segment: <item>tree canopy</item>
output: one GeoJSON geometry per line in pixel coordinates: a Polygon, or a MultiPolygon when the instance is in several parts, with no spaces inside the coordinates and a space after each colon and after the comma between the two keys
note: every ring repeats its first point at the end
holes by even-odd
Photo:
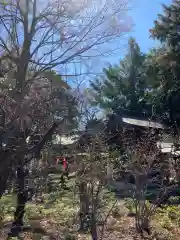
{"type": "Polygon", "coordinates": [[[147,112],[151,112],[151,106],[148,102],[148,90],[147,75],[145,69],[146,65],[146,56],[140,50],[140,48],[134,39],[130,38],[128,45],[128,52],[124,59],[120,61],[120,64],[115,66],[110,65],[109,67],[103,70],[104,73],[102,77],[91,82],[92,91],[93,93],[94,99],[92,103],[96,105],[97,104],[101,108],[112,110],[115,110],[119,108],[128,109],[134,111],[147,112]]]}
{"type": "Polygon", "coordinates": [[[91,85],[94,99],[93,99],[92,104],[100,107],[100,109],[114,111],[118,108],[130,110],[138,113],[145,113],[149,116],[154,116],[156,117],[170,126],[179,127],[180,123],[180,96],[179,92],[180,84],[180,72],[179,68],[180,62],[180,53],[179,40],[180,38],[178,28],[180,19],[179,17],[180,5],[179,1],[175,1],[169,6],[163,5],[163,13],[158,15],[157,21],[154,21],[154,26],[150,31],[152,37],[160,41],[161,43],[159,47],[151,49],[146,54],[142,53],[134,38],[129,38],[129,45],[127,53],[121,61],[119,65],[111,65],[103,70],[103,74],[100,78],[92,80],[91,85]]]}

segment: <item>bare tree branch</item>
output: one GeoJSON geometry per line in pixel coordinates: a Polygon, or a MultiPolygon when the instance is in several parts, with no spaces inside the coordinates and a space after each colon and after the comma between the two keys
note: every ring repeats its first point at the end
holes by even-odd
{"type": "Polygon", "coordinates": [[[1,4],[0,7],[1,15],[0,20],[0,26],[4,34],[0,38],[0,46],[9,59],[13,61],[17,72],[16,77],[16,81],[20,89],[25,86],[23,82],[27,77],[27,71],[31,64],[37,69],[37,72],[47,71],[60,65],[68,64],[80,56],[83,61],[83,54],[90,51],[90,56],[94,56],[95,51],[90,50],[97,46],[99,52],[106,52],[106,47],[101,48],[101,46],[109,44],[113,39],[122,37],[120,36],[130,30],[124,26],[129,24],[125,19],[122,25],[122,20],[119,22],[112,22],[112,15],[114,19],[126,11],[127,6],[120,2],[114,1],[114,6],[109,5],[107,1],[102,1],[101,5],[97,2],[97,6],[93,6],[91,1],[83,2],[81,6],[70,0],[66,2],[52,1],[53,2],[43,3],[39,0],[31,1],[26,0],[22,1],[14,1],[5,5],[1,4]],[[15,49],[17,57],[11,54],[13,49],[15,49]],[[116,32],[116,27],[120,28],[119,32],[116,32]]]}

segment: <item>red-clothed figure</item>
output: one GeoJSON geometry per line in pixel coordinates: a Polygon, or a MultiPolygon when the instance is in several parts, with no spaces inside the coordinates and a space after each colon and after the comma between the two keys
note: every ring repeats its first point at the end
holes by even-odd
{"type": "Polygon", "coordinates": [[[67,162],[66,158],[63,158],[62,162],[63,160],[63,164],[64,170],[67,170],[67,162]]]}
{"type": "Polygon", "coordinates": [[[55,158],[57,159],[56,162],[56,166],[58,166],[58,164],[62,164],[65,171],[69,170],[68,169],[68,165],[67,161],[65,157],[63,158],[59,157],[55,158]]]}
{"type": "Polygon", "coordinates": [[[61,176],[61,184],[62,188],[67,189],[67,187],[65,185],[65,181],[64,177],[66,176],[68,180],[69,178],[68,167],[68,163],[65,157],[61,158],[63,157],[56,157],[56,168],[60,163],[63,167],[64,172],[63,170],[61,176]]]}

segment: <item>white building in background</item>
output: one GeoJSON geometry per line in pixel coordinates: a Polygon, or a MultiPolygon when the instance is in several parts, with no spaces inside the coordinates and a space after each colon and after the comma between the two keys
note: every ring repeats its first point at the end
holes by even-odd
{"type": "Polygon", "coordinates": [[[162,153],[172,154],[174,156],[180,156],[180,150],[176,150],[176,148],[174,146],[173,142],[157,142],[157,146],[160,148],[162,153]]]}
{"type": "Polygon", "coordinates": [[[68,145],[69,145],[73,144],[79,140],[79,135],[68,136],[64,135],[55,135],[53,140],[53,144],[68,145]]]}
{"type": "Polygon", "coordinates": [[[122,117],[123,124],[124,123],[126,123],[132,125],[143,127],[150,128],[161,129],[165,129],[165,126],[164,125],[154,121],[148,120],[150,121],[146,120],[141,120],[133,118],[126,117],[122,117]]]}

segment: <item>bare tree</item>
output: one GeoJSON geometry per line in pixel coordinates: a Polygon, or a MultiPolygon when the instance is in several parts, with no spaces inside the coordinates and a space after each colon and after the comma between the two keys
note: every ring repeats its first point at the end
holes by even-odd
{"type": "Polygon", "coordinates": [[[99,215],[102,205],[101,198],[103,193],[102,192],[105,186],[106,178],[106,171],[108,158],[105,154],[106,145],[102,137],[103,133],[101,131],[101,134],[91,135],[93,133],[90,133],[91,137],[87,135],[88,139],[84,139],[82,145],[81,145],[84,150],[80,159],[79,155],[76,162],[81,161],[78,165],[77,179],[76,180],[79,188],[80,206],[80,229],[83,230],[89,228],[91,235],[93,240],[99,239],[98,234],[98,218],[101,216],[99,215]]]}
{"type": "Polygon", "coordinates": [[[8,59],[12,67],[15,68],[15,75],[17,88],[21,91],[25,85],[25,79],[33,78],[43,72],[56,67],[64,66],[64,64],[71,64],[75,61],[83,63],[87,57],[97,57],[107,51],[107,46],[115,40],[119,38],[130,29],[130,24],[124,16],[128,6],[125,1],[117,1],[115,0],[110,2],[105,0],[98,2],[90,0],[86,0],[77,1],[71,0],[65,1],[53,0],[45,1],[37,0],[31,1],[13,0],[11,1],[4,1],[0,3],[0,9],[1,13],[0,22],[0,28],[1,32],[0,43],[1,51],[3,55],[2,59],[8,59]]]}
{"type": "Polygon", "coordinates": [[[0,137],[1,137],[1,153],[2,164],[0,169],[1,177],[0,193],[3,194],[11,171],[15,170],[17,174],[17,181],[19,188],[17,207],[15,214],[14,226],[19,225],[21,228],[24,209],[27,201],[27,194],[24,188],[24,179],[26,175],[24,167],[32,158],[39,158],[41,150],[47,142],[51,139],[54,132],[66,117],[62,114],[62,120],[58,121],[53,118],[52,111],[53,102],[51,97],[51,84],[47,83],[45,72],[68,64],[71,68],[75,61],[79,62],[93,56],[97,57],[108,50],[105,46],[121,36],[129,30],[126,20],[121,16],[127,11],[127,6],[124,2],[116,1],[110,2],[105,0],[101,2],[85,1],[81,1],[77,2],[73,0],[66,1],[59,1],[51,0],[47,1],[35,0],[9,0],[0,2],[0,30],[1,34],[0,39],[1,63],[6,77],[5,81],[10,80],[11,83],[7,90],[2,92],[1,99],[1,105],[2,121],[0,137]],[[33,136],[37,133],[41,135],[38,141],[33,142],[33,136]],[[103,46],[102,51],[99,46],[103,46]],[[32,141],[27,141],[30,137],[32,141]]]}
{"type": "MultiPolygon", "coordinates": [[[[65,119],[68,120],[66,117],[69,113],[62,113],[65,106],[59,105],[59,100],[58,93],[52,94],[44,83],[38,88],[35,81],[24,97],[23,101],[15,101],[12,97],[8,96],[9,91],[2,94],[1,101],[1,108],[5,111],[3,112],[5,121],[3,123],[1,135],[1,170],[1,185],[0,183],[1,196],[6,188],[7,181],[12,172],[15,172],[17,183],[17,207],[14,216],[13,226],[11,230],[11,235],[17,235],[23,225],[23,220],[25,205],[28,200],[29,189],[25,189],[25,179],[29,173],[25,170],[25,166],[33,159],[39,160],[41,151],[47,142],[51,140],[53,133],[59,129],[61,132],[62,122],[64,126],[65,119]],[[53,116],[54,110],[61,112],[61,119],[58,122],[53,116]]],[[[69,107],[72,108],[67,101],[66,106],[67,112],[69,107]]]]}
{"type": "Polygon", "coordinates": [[[126,136],[124,139],[126,142],[126,152],[128,156],[127,161],[124,166],[127,172],[129,172],[134,178],[135,189],[134,190],[133,200],[135,209],[135,213],[136,227],[137,231],[143,235],[145,232],[151,235],[151,229],[150,224],[151,220],[155,213],[158,207],[165,202],[170,195],[169,194],[173,189],[176,185],[176,183],[170,181],[170,164],[172,169],[173,160],[171,161],[172,157],[171,153],[167,156],[164,155],[160,149],[157,144],[157,136],[154,135],[154,131],[151,129],[147,129],[147,131],[141,133],[141,135],[139,139],[128,138],[128,142],[126,136]],[[147,196],[151,194],[152,196],[147,196]]]}
{"type": "MultiPolygon", "coordinates": [[[[11,84],[10,88],[2,98],[2,116],[4,119],[4,113],[8,110],[4,108],[5,101],[17,107],[9,107],[10,114],[6,120],[6,127],[4,124],[2,133],[4,138],[5,133],[9,132],[13,122],[19,121],[27,130],[27,124],[32,126],[32,120],[29,116],[29,112],[32,113],[34,105],[39,107],[35,109],[39,112],[40,108],[44,110],[43,104],[47,105],[47,98],[45,103],[41,96],[47,93],[46,79],[41,76],[47,71],[67,64],[71,65],[73,61],[86,58],[85,53],[89,52],[90,56],[97,56],[101,46],[103,46],[103,51],[105,45],[119,37],[129,30],[123,16],[127,9],[127,4],[114,1],[110,4],[106,1],[99,2],[85,1],[76,2],[72,0],[66,1],[43,1],[37,0],[31,1],[12,0],[8,1],[1,1],[0,6],[0,29],[1,33],[0,42],[0,49],[2,53],[1,62],[3,66],[3,70],[7,76],[5,81],[10,80],[11,84]],[[41,86],[37,86],[37,81],[39,81],[41,86]]],[[[36,120],[43,128],[44,119],[36,120]]],[[[52,128],[54,129],[57,124],[53,124],[52,128]]],[[[52,121],[48,122],[51,126],[52,121]]],[[[34,116],[37,116],[34,110],[34,116]]],[[[35,121],[33,116],[33,123],[35,121]]]]}
{"type": "Polygon", "coordinates": [[[93,240],[102,239],[107,222],[107,220],[110,215],[112,210],[115,205],[115,202],[112,207],[108,213],[104,213],[104,204],[102,200],[103,198],[103,191],[106,185],[107,175],[107,166],[109,161],[107,148],[106,133],[106,127],[102,119],[97,119],[97,113],[94,109],[90,107],[87,95],[82,91],[78,97],[79,101],[79,107],[81,111],[80,117],[79,119],[80,137],[76,145],[76,155],[74,156],[76,168],[77,169],[76,176],[77,191],[79,195],[79,208],[80,230],[85,231],[89,230],[93,240]]]}
{"type": "MultiPolygon", "coordinates": [[[[90,56],[96,56],[101,46],[112,41],[117,37],[118,38],[128,31],[126,21],[121,19],[118,23],[118,16],[123,15],[126,11],[127,5],[118,1],[114,1],[109,5],[107,0],[97,4],[91,1],[84,1],[76,2],[72,0],[66,1],[42,1],[38,0],[30,1],[13,0],[11,1],[2,1],[0,4],[0,29],[1,33],[0,42],[0,46],[2,54],[1,60],[4,70],[7,74],[6,82],[10,78],[12,88],[2,99],[2,106],[5,100],[17,106],[15,108],[9,107],[10,113],[8,124],[17,120],[25,125],[30,124],[29,112],[33,111],[33,107],[37,106],[42,108],[42,104],[36,103],[40,101],[44,103],[41,96],[47,93],[46,81],[42,81],[42,76],[45,72],[54,68],[70,64],[76,59],[88,56],[84,54],[89,52],[90,56]],[[40,87],[36,85],[37,81],[42,82],[40,87]],[[37,77],[41,74],[41,80],[37,77]],[[40,93],[38,88],[41,89],[40,93]],[[10,95],[10,101],[8,100],[10,95]]],[[[36,123],[41,122],[37,119],[36,123]]],[[[7,110],[2,108],[2,111],[7,110]]],[[[41,123],[41,127],[44,125],[41,123]]]]}

